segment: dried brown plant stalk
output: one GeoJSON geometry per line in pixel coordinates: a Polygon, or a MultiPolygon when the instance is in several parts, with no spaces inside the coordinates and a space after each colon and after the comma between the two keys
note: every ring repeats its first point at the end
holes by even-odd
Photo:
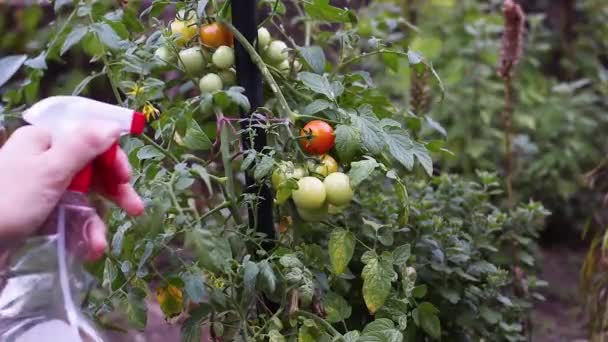
{"type": "Polygon", "coordinates": [[[508,202],[510,206],[513,202],[512,195],[513,151],[512,146],[514,101],[514,92],[512,80],[514,69],[521,58],[523,51],[523,39],[525,28],[525,15],[520,5],[511,0],[504,0],[503,11],[505,22],[501,45],[501,56],[498,74],[502,77],[504,84],[504,99],[505,105],[502,114],[502,119],[505,138],[505,168],[508,202]]]}

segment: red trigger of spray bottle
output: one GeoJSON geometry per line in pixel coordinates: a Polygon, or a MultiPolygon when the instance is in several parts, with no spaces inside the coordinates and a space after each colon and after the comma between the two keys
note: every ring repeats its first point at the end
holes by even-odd
{"type": "MultiPolygon", "coordinates": [[[[145,127],[145,118],[143,114],[129,109],[77,96],[53,96],[45,99],[35,104],[24,113],[23,117],[25,121],[35,126],[45,127],[56,133],[65,132],[89,121],[105,121],[118,124],[124,134],[133,134],[138,135],[142,133],[145,127]]],[[[93,180],[100,185],[103,191],[110,196],[117,195],[119,182],[115,172],[115,168],[118,146],[118,141],[105,152],[99,156],[76,175],[67,190],[84,193],[88,192],[93,180]]]]}

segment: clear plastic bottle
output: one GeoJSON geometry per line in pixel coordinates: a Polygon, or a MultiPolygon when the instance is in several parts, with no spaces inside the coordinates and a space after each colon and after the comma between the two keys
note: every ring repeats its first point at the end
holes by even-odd
{"type": "Polygon", "coordinates": [[[2,289],[0,293],[0,341],[29,342],[49,340],[50,335],[56,341],[103,341],[103,337],[80,311],[81,294],[85,293],[88,283],[88,277],[81,263],[86,256],[88,230],[94,220],[99,220],[94,208],[90,206],[85,193],[67,190],[56,208],[39,230],[39,234],[9,247],[7,264],[0,278],[2,289]]]}

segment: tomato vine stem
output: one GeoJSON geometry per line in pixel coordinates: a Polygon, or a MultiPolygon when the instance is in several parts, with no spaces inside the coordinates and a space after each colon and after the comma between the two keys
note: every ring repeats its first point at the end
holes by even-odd
{"type": "Polygon", "coordinates": [[[223,114],[216,110],[217,119],[219,123],[221,120],[220,137],[220,151],[226,179],[226,183],[225,188],[228,199],[231,203],[230,210],[234,220],[239,226],[243,223],[234,201],[236,197],[234,181],[234,176],[232,168],[232,162],[230,152],[230,139],[229,141],[230,126],[228,123],[223,121],[223,114]]]}
{"type": "Polygon", "coordinates": [[[342,336],[342,334],[338,331],[330,324],[326,321],[320,317],[312,313],[305,311],[299,310],[294,313],[298,316],[302,316],[313,320],[321,325],[326,328],[327,331],[331,332],[333,336],[342,336]]]}
{"type": "Polygon", "coordinates": [[[283,110],[282,117],[286,117],[293,120],[295,119],[293,111],[291,109],[277,83],[273,77],[265,63],[252,44],[230,23],[222,19],[218,20],[232,32],[234,36],[249,54],[252,61],[258,68],[266,80],[269,84],[271,90],[277,98],[283,110]]]}

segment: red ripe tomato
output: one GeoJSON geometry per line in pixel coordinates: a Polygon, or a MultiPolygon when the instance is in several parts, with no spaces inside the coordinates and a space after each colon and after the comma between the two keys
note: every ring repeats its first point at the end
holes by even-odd
{"type": "Polygon", "coordinates": [[[327,123],[321,120],[314,120],[307,123],[301,131],[301,135],[300,142],[303,149],[310,154],[317,155],[321,155],[327,153],[334,145],[335,137],[333,128],[327,123]]]}
{"type": "Polygon", "coordinates": [[[214,49],[219,47],[223,45],[226,46],[232,47],[234,38],[232,32],[228,28],[221,24],[216,22],[216,23],[209,24],[201,26],[199,32],[201,42],[207,47],[214,49]]]}

